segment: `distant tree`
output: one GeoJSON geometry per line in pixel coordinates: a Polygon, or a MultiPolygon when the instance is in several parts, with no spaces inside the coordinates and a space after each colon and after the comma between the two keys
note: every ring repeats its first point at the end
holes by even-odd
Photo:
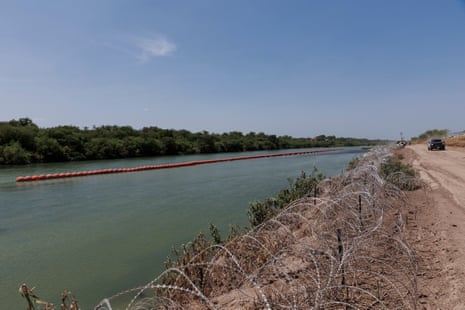
{"type": "Polygon", "coordinates": [[[144,155],[143,151],[144,139],[140,137],[132,136],[128,136],[123,138],[122,139],[123,143],[123,147],[128,157],[136,157],[144,155]]]}
{"type": "Polygon", "coordinates": [[[120,140],[112,138],[94,138],[87,142],[85,146],[86,152],[86,159],[110,159],[123,158],[125,154],[123,144],[124,143],[120,140]]]}
{"type": "Polygon", "coordinates": [[[426,140],[430,138],[437,137],[446,137],[449,132],[449,130],[445,129],[430,129],[432,130],[428,130],[416,137],[414,137],[411,139],[413,142],[418,141],[422,141],[426,140]]]}
{"type": "Polygon", "coordinates": [[[145,138],[140,138],[142,139],[141,150],[143,155],[146,156],[155,156],[160,155],[162,154],[165,147],[161,140],[158,139],[153,137],[147,137],[145,138]]]}
{"type": "Polygon", "coordinates": [[[31,154],[24,149],[19,142],[13,142],[5,146],[0,146],[0,163],[8,165],[19,164],[26,164],[30,163],[31,154]]]}
{"type": "Polygon", "coordinates": [[[4,145],[9,144],[13,142],[19,142],[22,147],[27,150],[30,151],[34,149],[34,138],[39,130],[37,126],[28,118],[24,118],[17,121],[13,120],[0,126],[0,144],[4,145]]]}
{"type": "Polygon", "coordinates": [[[162,144],[163,142],[164,147],[162,151],[162,154],[171,155],[176,155],[178,152],[177,153],[178,149],[176,142],[174,138],[170,136],[165,136],[161,138],[162,144]]]}
{"type": "Polygon", "coordinates": [[[244,151],[244,138],[242,133],[235,131],[232,132],[223,134],[221,137],[222,142],[225,149],[224,151],[227,152],[239,152],[244,151]]]}
{"type": "Polygon", "coordinates": [[[35,138],[36,150],[35,156],[37,161],[44,162],[56,162],[69,160],[65,153],[64,149],[56,139],[49,137],[45,135],[41,135],[35,138]]]}
{"type": "Polygon", "coordinates": [[[268,135],[262,132],[257,133],[251,132],[245,135],[239,131],[217,134],[206,131],[195,133],[186,130],[164,129],[156,127],[145,127],[141,130],[137,130],[129,126],[104,125],[104,126],[81,129],[75,126],[66,125],[49,128],[40,128],[28,118],[22,118],[6,122],[0,122],[0,146],[1,154],[0,164],[21,164],[31,162],[41,162],[64,161],[91,159],[107,159],[146,156],[171,155],[202,153],[235,152],[292,148],[317,147],[324,147],[340,145],[365,145],[383,142],[376,140],[345,138],[321,135],[313,139],[303,138],[294,138],[287,136],[268,135]]]}
{"type": "Polygon", "coordinates": [[[20,118],[17,120],[12,120],[8,123],[11,125],[17,127],[37,127],[30,118],[20,118]]]}
{"type": "Polygon", "coordinates": [[[257,134],[256,136],[255,132],[249,132],[244,138],[244,147],[246,151],[253,151],[260,150],[260,148],[259,144],[257,140],[257,134]]]}
{"type": "Polygon", "coordinates": [[[66,156],[69,160],[80,160],[85,159],[85,152],[84,147],[86,139],[85,135],[85,131],[81,131],[78,127],[70,126],[60,126],[55,128],[46,129],[46,132],[49,137],[55,139],[60,145],[65,150],[66,156]]]}
{"type": "Polygon", "coordinates": [[[206,131],[203,132],[197,135],[196,140],[198,147],[198,152],[201,153],[213,153],[217,152],[216,145],[217,140],[215,136],[210,134],[206,131]]]}

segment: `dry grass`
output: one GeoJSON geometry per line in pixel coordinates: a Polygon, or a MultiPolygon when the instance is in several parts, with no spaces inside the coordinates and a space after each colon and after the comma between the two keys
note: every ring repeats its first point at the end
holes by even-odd
{"type": "Polygon", "coordinates": [[[452,137],[449,137],[445,139],[446,145],[446,147],[449,146],[465,147],[465,136],[456,136],[452,137]]]}
{"type": "MultiPolygon", "coordinates": [[[[445,144],[446,142],[446,147],[448,146],[465,147],[465,136],[463,135],[459,136],[448,137],[444,138],[445,144]]],[[[429,139],[421,139],[423,140],[418,139],[414,141],[411,143],[418,144],[424,144],[426,145],[428,143],[429,139]]]]}
{"type": "MultiPolygon", "coordinates": [[[[34,288],[29,288],[25,282],[19,288],[19,292],[22,297],[26,300],[27,304],[27,310],[32,310],[36,309],[37,304],[37,309],[50,310],[55,310],[54,304],[41,300],[38,297],[34,291],[34,288]]],[[[62,310],[78,310],[79,308],[78,302],[76,298],[72,292],[66,290],[62,292],[60,297],[61,301],[60,308],[62,310]]]]}
{"type": "Polygon", "coordinates": [[[95,309],[112,309],[112,302],[123,295],[132,294],[133,298],[125,309],[416,309],[418,304],[416,283],[417,259],[404,237],[404,193],[380,176],[380,165],[388,158],[389,150],[374,150],[366,157],[362,159],[357,167],[335,178],[326,179],[319,184],[320,198],[306,197],[293,201],[281,213],[245,234],[219,245],[207,244],[202,236],[184,248],[177,263],[143,287],[132,289],[103,300],[95,309]]]}

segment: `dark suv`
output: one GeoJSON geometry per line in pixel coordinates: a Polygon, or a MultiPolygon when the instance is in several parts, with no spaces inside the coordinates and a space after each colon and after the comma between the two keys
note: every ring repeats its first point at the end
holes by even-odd
{"type": "Polygon", "coordinates": [[[428,150],[445,150],[445,142],[441,139],[431,139],[428,143],[428,150]]]}

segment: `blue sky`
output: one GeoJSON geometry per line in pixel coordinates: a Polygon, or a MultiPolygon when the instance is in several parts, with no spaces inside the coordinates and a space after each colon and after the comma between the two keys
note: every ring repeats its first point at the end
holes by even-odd
{"type": "Polygon", "coordinates": [[[313,1],[309,0],[194,0],[190,1],[120,0],[79,1],[63,0],[37,1],[0,1],[0,121],[28,117],[41,127],[64,125],[86,126],[115,125],[129,125],[138,128],[148,126],[220,133],[234,131],[310,137],[321,134],[341,136],[398,139],[401,131],[406,138],[433,129],[465,130],[465,2],[449,0],[350,0],[313,1]]]}

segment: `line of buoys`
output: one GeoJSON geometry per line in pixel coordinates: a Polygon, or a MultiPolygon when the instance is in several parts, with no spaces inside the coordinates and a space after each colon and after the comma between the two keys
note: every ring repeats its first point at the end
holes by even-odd
{"type": "Polygon", "coordinates": [[[87,171],[46,174],[27,176],[20,176],[16,178],[16,182],[27,182],[45,180],[67,178],[87,176],[106,174],[118,173],[135,172],[139,171],[160,169],[175,168],[195,165],[217,163],[221,162],[242,160],[286,156],[292,156],[309,154],[338,151],[342,148],[338,148],[336,149],[327,149],[306,151],[269,154],[253,155],[233,157],[194,161],[175,163],[154,165],[142,166],[130,168],[111,168],[87,171]]]}

